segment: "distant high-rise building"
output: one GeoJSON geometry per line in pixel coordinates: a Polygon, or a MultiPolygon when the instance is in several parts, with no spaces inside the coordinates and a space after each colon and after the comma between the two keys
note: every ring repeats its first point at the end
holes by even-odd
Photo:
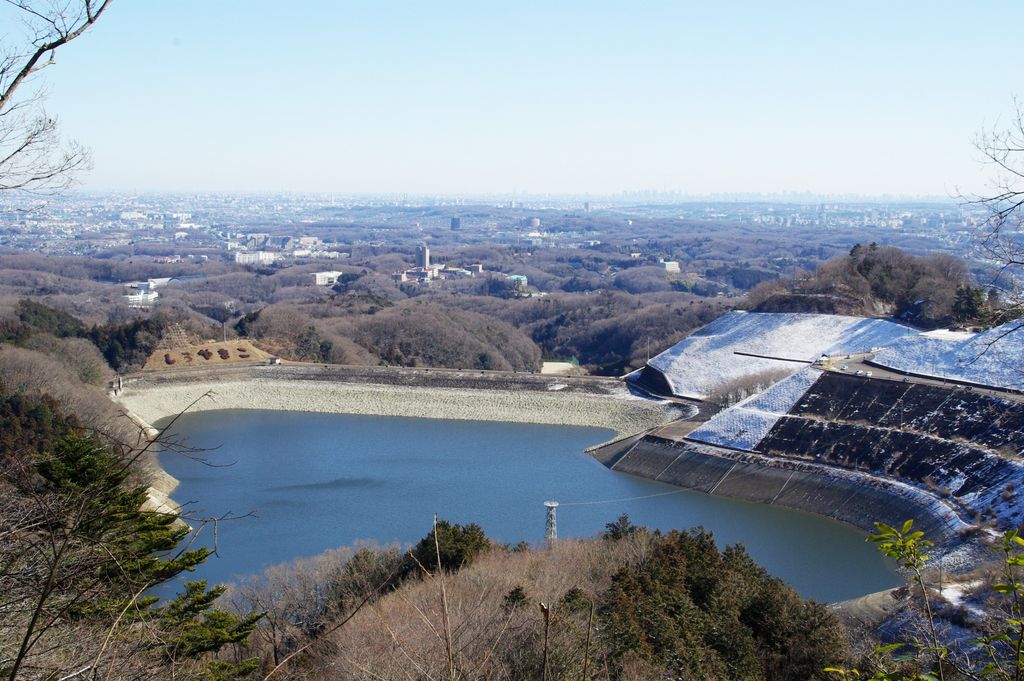
{"type": "Polygon", "coordinates": [[[591,211],[591,202],[587,200],[584,204],[584,209],[586,213],[590,213],[591,211]]]}
{"type": "Polygon", "coordinates": [[[430,255],[429,248],[424,244],[422,244],[417,247],[416,256],[416,267],[423,268],[429,267],[430,263],[430,255]]]}
{"type": "Polygon", "coordinates": [[[540,227],[541,223],[541,219],[537,217],[534,217],[529,219],[529,226],[535,229],[540,227]]]}
{"type": "Polygon", "coordinates": [[[459,230],[461,227],[461,217],[452,217],[450,223],[450,230],[459,230]]]}

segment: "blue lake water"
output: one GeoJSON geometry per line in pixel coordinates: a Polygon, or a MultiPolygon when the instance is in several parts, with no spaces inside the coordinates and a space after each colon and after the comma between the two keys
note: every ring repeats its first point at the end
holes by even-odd
{"type": "MultiPolygon", "coordinates": [[[[228,410],[185,414],[172,431],[205,451],[206,464],[168,451],[159,455],[162,466],[182,482],[172,495],[193,516],[251,515],[218,525],[216,555],[189,577],[219,582],[260,571],[267,566],[365,540],[411,544],[429,532],[434,514],[454,522],[480,524],[489,537],[499,542],[540,544],[545,532],[545,500],[557,500],[559,537],[593,537],[624,512],[634,523],[664,529],[702,526],[712,531],[721,545],[742,543],[757,561],[806,596],[825,601],[841,600],[896,585],[900,580],[858,531],[836,522],[803,513],[705,495],[613,472],[583,453],[586,447],[609,439],[613,432],[596,428],[249,410],[228,410]]],[[[208,528],[198,539],[210,546],[214,536],[208,528]]]]}

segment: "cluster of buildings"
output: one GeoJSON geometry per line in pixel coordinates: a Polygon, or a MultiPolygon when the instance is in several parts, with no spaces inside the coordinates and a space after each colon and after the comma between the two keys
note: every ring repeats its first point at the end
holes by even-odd
{"type": "Polygon", "coordinates": [[[396,283],[413,281],[423,283],[438,279],[461,277],[473,277],[484,273],[484,266],[479,263],[468,265],[464,267],[458,267],[447,265],[431,264],[429,247],[424,244],[417,246],[415,267],[395,273],[392,276],[396,283]]]}
{"type": "Polygon", "coordinates": [[[272,264],[277,260],[278,254],[272,251],[261,251],[244,251],[236,252],[234,256],[234,260],[237,264],[248,265],[268,265],[272,264]]]}
{"type": "Polygon", "coordinates": [[[204,254],[197,256],[192,254],[184,255],[177,255],[163,256],[153,256],[153,262],[161,264],[175,264],[189,261],[208,262],[209,256],[204,254]]]}
{"type": "MultiPolygon", "coordinates": [[[[416,250],[416,266],[393,274],[393,278],[396,283],[410,282],[427,283],[437,280],[474,277],[484,274],[484,264],[476,263],[462,267],[449,265],[442,265],[431,263],[429,247],[422,243],[416,250]]],[[[528,288],[528,279],[526,275],[518,274],[504,275],[505,291],[510,295],[517,297],[530,295],[528,288]]],[[[315,276],[328,275],[342,273],[323,272],[315,276]]],[[[533,295],[547,295],[542,293],[533,295]]]]}
{"type": "Polygon", "coordinates": [[[340,259],[351,255],[327,247],[318,236],[273,236],[268,233],[239,233],[227,239],[226,246],[229,253],[234,252],[234,262],[244,265],[269,265],[283,259],[340,259]]]}

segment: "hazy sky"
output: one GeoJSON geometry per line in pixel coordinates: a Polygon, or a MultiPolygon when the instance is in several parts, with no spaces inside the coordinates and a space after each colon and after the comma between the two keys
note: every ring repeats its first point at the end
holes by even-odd
{"type": "Polygon", "coordinates": [[[971,139],[1010,113],[1014,94],[1023,95],[1024,42],[1014,33],[1024,22],[1023,2],[705,2],[381,2],[222,0],[118,0],[91,32],[58,54],[58,64],[46,72],[49,111],[59,117],[64,131],[94,150],[95,169],[84,179],[86,189],[395,192],[466,194],[517,191],[598,194],[637,189],[680,190],[691,193],[799,191],[944,195],[978,185],[981,175],[971,139]]]}

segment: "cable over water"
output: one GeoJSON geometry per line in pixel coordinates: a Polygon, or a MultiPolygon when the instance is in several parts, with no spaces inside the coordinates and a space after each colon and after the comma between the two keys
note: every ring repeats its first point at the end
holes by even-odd
{"type": "Polygon", "coordinates": [[[633,497],[603,500],[584,501],[570,502],[560,502],[559,507],[574,506],[581,506],[605,504],[626,502],[678,494],[688,491],[685,487],[677,490],[647,495],[633,497]]]}

